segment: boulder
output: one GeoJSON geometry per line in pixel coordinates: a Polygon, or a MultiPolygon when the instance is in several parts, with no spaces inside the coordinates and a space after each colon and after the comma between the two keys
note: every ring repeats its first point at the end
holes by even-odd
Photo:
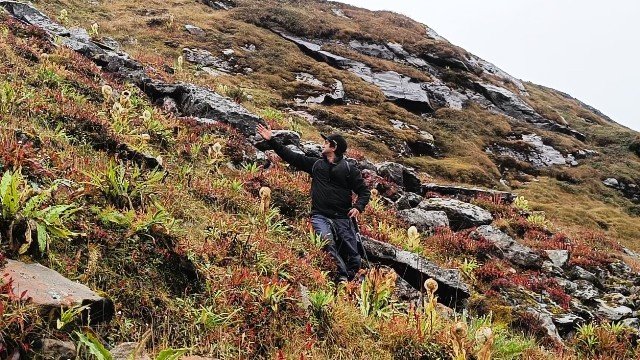
{"type": "Polygon", "coordinates": [[[436,293],[440,301],[444,304],[450,307],[457,308],[463,307],[466,299],[470,296],[469,286],[465,283],[459,270],[455,269],[444,269],[417,254],[402,250],[390,244],[382,242],[363,236],[362,237],[363,246],[370,261],[376,262],[391,267],[416,290],[423,288],[423,284],[427,279],[432,278],[437,281],[439,286],[436,293]]]}
{"type": "MultiPolygon", "coordinates": [[[[300,142],[300,135],[296,132],[289,130],[272,130],[272,138],[274,139],[283,145],[292,145],[299,148],[300,142]]],[[[253,137],[252,141],[257,148],[262,151],[267,150],[271,148],[266,140],[263,139],[259,134],[253,137]]],[[[305,153],[301,150],[297,150],[303,154],[305,153]]]]}
{"type": "Polygon", "coordinates": [[[500,252],[498,255],[515,264],[526,268],[539,269],[542,264],[542,258],[535,252],[531,249],[519,243],[509,236],[498,229],[488,225],[478,227],[474,232],[469,235],[473,238],[484,238],[494,245],[500,252]]]}
{"type": "Polygon", "coordinates": [[[302,151],[308,156],[321,157],[322,155],[322,146],[319,144],[312,142],[307,142],[309,141],[305,142],[302,142],[301,145],[302,151]]]}
{"type": "Polygon", "coordinates": [[[632,316],[633,310],[626,306],[614,304],[611,304],[601,299],[596,299],[595,302],[597,303],[596,314],[599,318],[610,321],[618,321],[628,317],[632,316]]]}
{"type": "Polygon", "coordinates": [[[385,162],[378,165],[377,170],[379,175],[397,184],[402,187],[407,191],[420,194],[421,192],[421,185],[420,180],[414,171],[400,164],[392,162],[385,162]]]}
{"type": "Polygon", "coordinates": [[[425,210],[431,210],[444,211],[448,216],[452,229],[459,230],[492,223],[493,218],[492,215],[487,211],[477,206],[454,199],[430,198],[422,201],[419,205],[419,207],[425,210]]]}
{"type": "Polygon", "coordinates": [[[398,217],[406,222],[411,226],[416,226],[417,229],[422,232],[434,229],[438,227],[449,227],[449,221],[445,212],[441,211],[430,211],[419,208],[412,208],[398,211],[398,217]]]}
{"type": "Polygon", "coordinates": [[[92,324],[110,320],[114,314],[114,305],[112,301],[99,295],[84,285],[67,279],[57,272],[37,263],[29,264],[8,259],[2,273],[13,279],[12,292],[16,297],[21,298],[23,293],[34,304],[40,307],[45,311],[58,311],[62,308],[89,305],[88,309],[83,312],[83,320],[90,319],[92,324]]]}
{"type": "Polygon", "coordinates": [[[193,35],[200,36],[204,36],[205,34],[204,30],[196,26],[188,24],[187,23],[184,27],[186,31],[193,35]]]}
{"type": "Polygon", "coordinates": [[[228,98],[222,96],[210,90],[191,84],[178,83],[176,84],[171,84],[158,81],[150,81],[144,85],[143,90],[153,99],[162,99],[169,97],[173,99],[182,115],[208,119],[214,119],[228,124],[235,128],[247,137],[256,135],[256,124],[262,121],[259,117],[249,112],[247,109],[228,98]]]}
{"type": "Polygon", "coordinates": [[[42,348],[41,350],[43,358],[49,360],[57,360],[76,359],[76,348],[74,343],[70,341],[64,341],[53,339],[44,339],[42,342],[42,348]]]}
{"type": "Polygon", "coordinates": [[[344,87],[341,81],[335,79],[335,83],[331,87],[331,93],[327,93],[319,95],[314,97],[310,97],[306,99],[305,103],[309,104],[310,103],[330,105],[335,104],[345,104],[345,94],[344,87]]]}
{"type": "Polygon", "coordinates": [[[450,185],[441,185],[433,183],[422,184],[422,190],[423,194],[430,193],[428,192],[435,193],[442,195],[452,196],[461,201],[468,201],[479,196],[483,196],[500,199],[502,201],[506,203],[510,203],[514,201],[515,195],[509,192],[475,187],[470,187],[450,185]]]}
{"type": "Polygon", "coordinates": [[[545,252],[550,261],[552,262],[555,267],[561,268],[567,263],[569,256],[569,252],[566,250],[545,250],[545,252]]]}
{"type": "Polygon", "coordinates": [[[410,192],[406,192],[395,202],[397,210],[404,210],[414,208],[419,205],[419,204],[424,198],[420,195],[410,192]]]}

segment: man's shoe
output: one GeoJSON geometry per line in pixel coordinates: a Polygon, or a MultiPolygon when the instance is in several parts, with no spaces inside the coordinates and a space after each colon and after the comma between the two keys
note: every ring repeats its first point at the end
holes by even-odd
{"type": "Polygon", "coordinates": [[[349,281],[347,277],[345,276],[338,276],[336,279],[336,284],[347,283],[349,281]]]}

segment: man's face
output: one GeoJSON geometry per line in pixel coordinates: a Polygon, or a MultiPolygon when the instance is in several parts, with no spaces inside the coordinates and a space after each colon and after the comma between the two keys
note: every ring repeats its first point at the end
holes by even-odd
{"type": "Polygon", "coordinates": [[[325,140],[323,145],[322,152],[323,155],[327,155],[335,152],[335,147],[333,143],[327,140],[325,140]]]}

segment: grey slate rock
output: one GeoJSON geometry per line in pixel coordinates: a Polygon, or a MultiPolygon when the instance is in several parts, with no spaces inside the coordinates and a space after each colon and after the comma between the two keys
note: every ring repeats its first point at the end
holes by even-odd
{"type": "Polygon", "coordinates": [[[553,264],[555,266],[561,268],[567,263],[569,256],[569,252],[566,250],[545,250],[545,252],[553,264]]]}
{"type": "Polygon", "coordinates": [[[417,229],[422,232],[434,229],[438,227],[449,227],[449,221],[445,212],[441,211],[429,211],[419,208],[412,208],[398,211],[398,217],[406,222],[410,226],[416,226],[417,229]]]}
{"type": "Polygon", "coordinates": [[[427,183],[422,185],[423,194],[430,192],[436,193],[442,195],[453,196],[457,199],[463,201],[469,201],[469,200],[479,196],[484,196],[493,198],[497,198],[505,202],[510,203],[514,201],[515,196],[512,192],[501,191],[490,189],[486,189],[478,187],[473,187],[450,185],[443,185],[432,183],[427,183]]]}
{"type": "Polygon", "coordinates": [[[115,312],[114,305],[112,301],[99,295],[85,285],[70,280],[55,271],[37,263],[28,264],[13,260],[8,260],[2,272],[13,279],[12,292],[19,299],[24,291],[33,304],[48,311],[58,311],[62,308],[67,308],[74,306],[89,305],[88,310],[83,312],[82,319],[90,319],[92,324],[110,320],[115,312]]]}
{"type": "Polygon", "coordinates": [[[408,282],[415,289],[422,289],[424,281],[429,278],[432,278],[438,282],[439,286],[436,293],[440,301],[447,306],[454,308],[463,306],[466,300],[470,295],[469,286],[465,283],[459,270],[455,269],[444,269],[417,254],[402,250],[390,244],[381,242],[362,235],[363,246],[370,260],[392,268],[408,282]]]}
{"type": "Polygon", "coordinates": [[[418,206],[420,202],[424,199],[422,196],[415,193],[410,192],[406,192],[395,202],[397,210],[404,210],[414,208],[418,206]]]}
{"type": "Polygon", "coordinates": [[[204,36],[205,34],[204,30],[196,26],[188,24],[187,23],[184,27],[186,31],[193,35],[200,36],[204,36]]]}
{"type": "Polygon", "coordinates": [[[433,210],[444,211],[448,216],[452,229],[459,230],[487,224],[491,223],[493,219],[492,215],[487,211],[479,207],[472,204],[453,199],[431,198],[422,201],[418,206],[423,209],[428,210],[433,210]]]}
{"type": "Polygon", "coordinates": [[[76,348],[74,343],[70,341],[64,341],[53,339],[44,339],[42,343],[42,349],[41,349],[43,358],[49,360],[59,360],[76,359],[76,348]]]}
{"type": "Polygon", "coordinates": [[[500,250],[500,256],[517,265],[527,268],[540,268],[542,261],[541,257],[531,249],[519,243],[509,236],[498,229],[488,225],[484,225],[477,228],[470,236],[474,238],[482,237],[490,242],[500,250]]]}
{"type": "Polygon", "coordinates": [[[421,192],[421,183],[416,173],[412,170],[400,164],[392,162],[384,162],[378,165],[377,170],[378,174],[384,178],[392,181],[408,191],[420,194],[421,192]]]}

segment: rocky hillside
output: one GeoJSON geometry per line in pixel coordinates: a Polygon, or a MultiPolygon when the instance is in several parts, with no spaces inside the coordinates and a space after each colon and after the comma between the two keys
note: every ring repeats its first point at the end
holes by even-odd
{"type": "Polygon", "coordinates": [[[326,1],[183,0],[138,2],[70,0],[26,3],[0,0],[0,273],[0,358],[149,358],[402,359],[637,358],[640,319],[640,136],[570,95],[520,80],[440,37],[433,29],[393,12],[374,12],[326,1]],[[279,140],[300,153],[319,154],[320,132],[343,132],[350,143],[349,161],[360,169],[375,195],[359,221],[368,265],[359,280],[336,288],[330,281],[331,264],[309,224],[309,178],[283,164],[255,132],[256,123],[270,124],[279,140]]]}

